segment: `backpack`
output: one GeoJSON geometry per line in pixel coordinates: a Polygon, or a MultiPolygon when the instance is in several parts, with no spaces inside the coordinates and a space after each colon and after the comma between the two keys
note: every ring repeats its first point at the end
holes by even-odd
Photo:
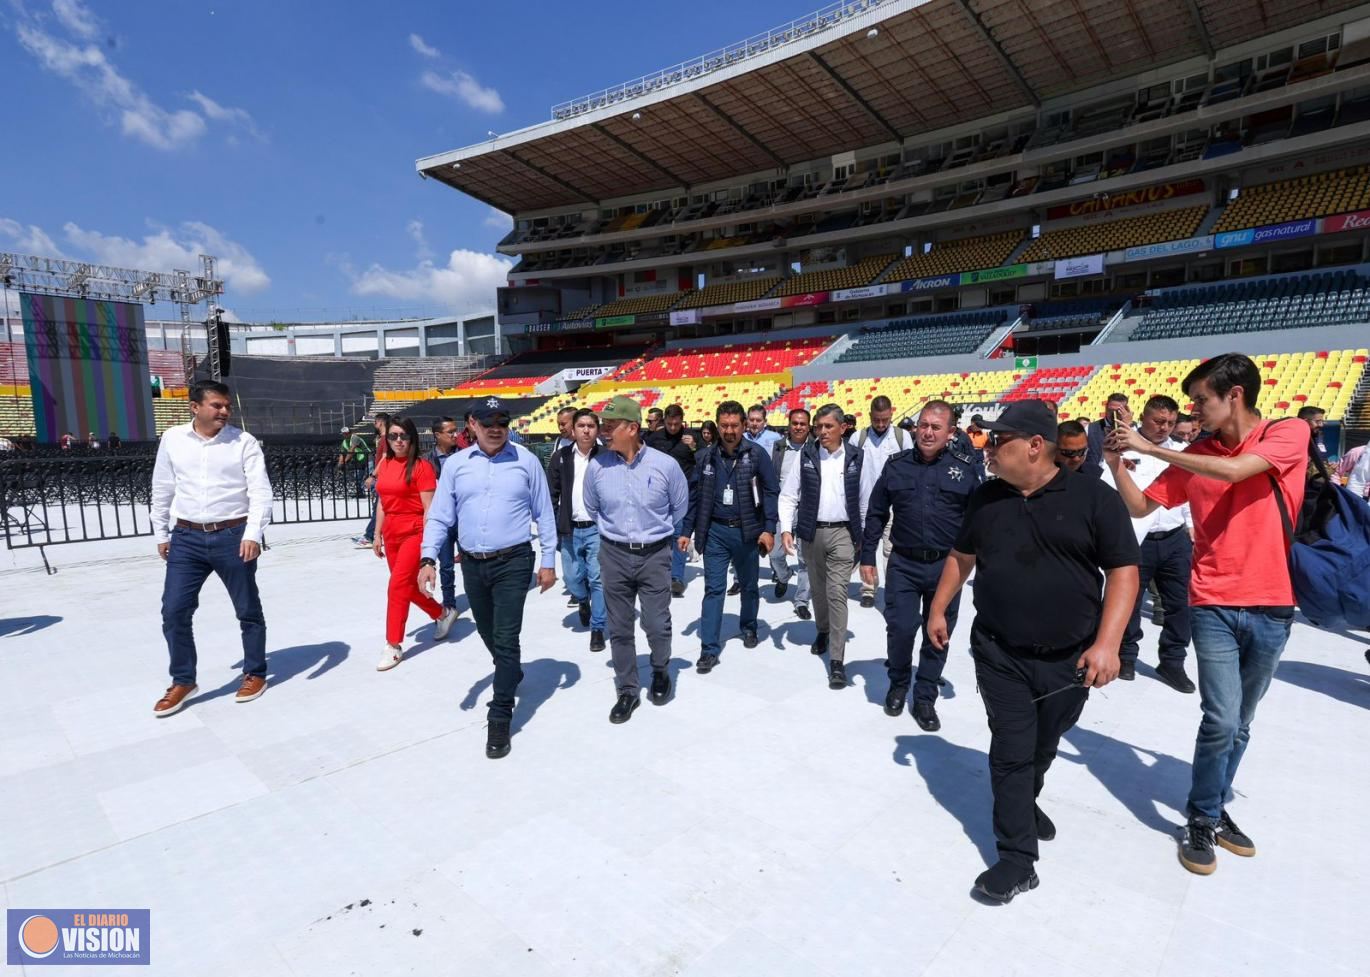
{"type": "MultiPolygon", "coordinates": [[[[905,444],[905,431],[897,425],[892,425],[891,430],[895,437],[897,447],[901,451],[909,449],[905,444]]],[[[863,429],[859,437],[857,447],[864,450],[870,431],[869,427],[863,429]]]]}
{"type": "Polygon", "coordinates": [[[1317,627],[1370,628],[1370,504],[1356,497],[1333,477],[1310,435],[1310,460],[1323,478],[1312,507],[1306,505],[1297,527],[1293,522],[1274,473],[1268,473],[1284,528],[1291,580],[1296,600],[1305,617],[1317,627]]]}

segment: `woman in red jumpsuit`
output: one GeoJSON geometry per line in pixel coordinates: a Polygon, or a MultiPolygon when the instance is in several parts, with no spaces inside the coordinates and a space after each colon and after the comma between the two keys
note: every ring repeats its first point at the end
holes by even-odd
{"type": "Polygon", "coordinates": [[[436,476],[430,464],[421,458],[416,427],[410,418],[391,419],[385,438],[384,457],[377,469],[375,487],[379,499],[373,548],[376,555],[387,559],[390,571],[386,623],[386,648],[376,668],[381,672],[399,664],[403,656],[401,646],[411,602],[437,623],[434,633],[436,641],[445,638],[457,616],[455,609],[445,612],[443,606],[419,591],[417,579],[425,517],[436,486],[436,476]]]}

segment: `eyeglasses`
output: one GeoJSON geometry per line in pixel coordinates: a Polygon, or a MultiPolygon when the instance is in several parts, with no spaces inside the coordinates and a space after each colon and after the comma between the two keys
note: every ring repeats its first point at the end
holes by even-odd
{"type": "Polygon", "coordinates": [[[1072,459],[1086,456],[1088,452],[1088,448],[1082,448],[1078,449],[1058,449],[1058,454],[1065,458],[1072,459]]]}
{"type": "Polygon", "coordinates": [[[402,432],[394,432],[387,435],[388,442],[409,441],[411,437],[406,433],[402,432]]]}
{"type": "Polygon", "coordinates": [[[987,442],[989,446],[996,448],[1011,441],[1024,438],[1026,436],[1019,432],[991,431],[987,433],[987,442]]]}

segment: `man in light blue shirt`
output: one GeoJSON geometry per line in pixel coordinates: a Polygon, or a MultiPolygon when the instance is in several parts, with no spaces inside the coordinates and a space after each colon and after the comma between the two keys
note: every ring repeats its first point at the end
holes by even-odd
{"type": "Polygon", "coordinates": [[[435,581],[438,550],[452,526],[456,524],[464,585],[475,624],[494,662],[493,697],[489,708],[486,753],[489,758],[503,758],[510,750],[510,727],[517,688],[522,678],[520,636],[525,601],[535,561],[530,524],[536,523],[540,559],[536,580],[543,593],[555,584],[556,525],[545,474],[535,454],[509,441],[509,414],[497,398],[490,397],[471,412],[476,445],[454,452],[444,464],[426,520],[418,582],[422,592],[431,595],[435,581]]]}
{"type": "Polygon", "coordinates": [[[746,440],[756,443],[765,450],[768,455],[777,443],[783,439],[783,435],[766,427],[767,416],[765,408],[758,403],[748,409],[746,421],[746,429],[743,436],[746,440]]]}
{"type": "Polygon", "coordinates": [[[671,653],[671,547],[675,540],[675,527],[685,518],[689,499],[688,484],[678,462],[666,453],[641,445],[641,407],[629,397],[616,395],[601,411],[601,428],[610,450],[597,453],[587,469],[583,489],[584,506],[599,528],[601,577],[618,698],[609,719],[617,725],[628,721],[639,704],[639,684],[634,621],[635,606],[640,600],[642,625],[649,645],[653,677],[650,696],[654,704],[663,705],[670,699],[671,685],[667,669],[671,653]]]}

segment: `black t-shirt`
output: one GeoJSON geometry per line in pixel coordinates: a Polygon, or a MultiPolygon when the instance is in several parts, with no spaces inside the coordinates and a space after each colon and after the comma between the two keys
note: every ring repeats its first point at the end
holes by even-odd
{"type": "Polygon", "coordinates": [[[672,435],[664,429],[649,433],[644,440],[646,445],[668,454],[677,462],[688,479],[694,467],[694,452],[683,441],[683,437],[686,432],[683,428],[678,434],[672,435]]]}
{"type": "Polygon", "coordinates": [[[1139,563],[1139,549],[1131,521],[1119,494],[1099,479],[1074,476],[1060,469],[1049,484],[1028,497],[1000,478],[985,483],[971,496],[954,549],[976,557],[974,595],[977,623],[1011,646],[1061,649],[1089,641],[1098,630],[1102,603],[1102,571],[1139,563]]]}

